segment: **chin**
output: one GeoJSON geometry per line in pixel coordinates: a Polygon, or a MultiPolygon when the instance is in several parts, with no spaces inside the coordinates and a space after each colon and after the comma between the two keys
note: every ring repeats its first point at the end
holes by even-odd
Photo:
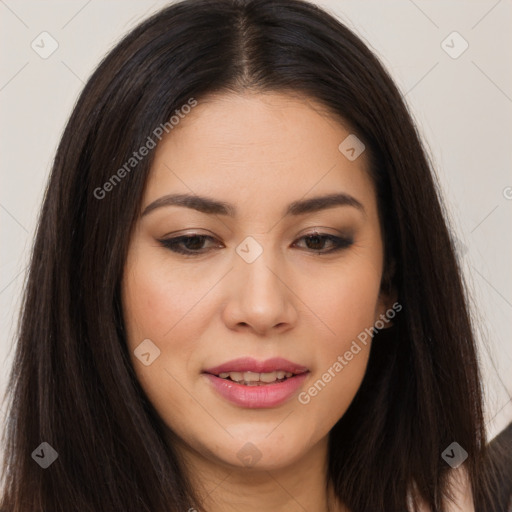
{"type": "Polygon", "coordinates": [[[220,452],[217,448],[216,456],[224,461],[224,463],[232,467],[266,471],[276,470],[287,467],[294,464],[298,460],[308,451],[308,447],[303,444],[300,439],[295,439],[293,435],[280,435],[278,439],[270,439],[269,433],[273,429],[269,429],[262,435],[248,435],[234,439],[229,442],[229,446],[221,447],[220,452]],[[228,452],[230,456],[226,458],[228,452]]]}

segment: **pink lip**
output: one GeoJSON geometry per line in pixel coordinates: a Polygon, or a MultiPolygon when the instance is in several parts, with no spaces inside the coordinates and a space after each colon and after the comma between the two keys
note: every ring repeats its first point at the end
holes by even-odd
{"type": "Polygon", "coordinates": [[[292,373],[299,373],[308,372],[307,368],[298,364],[282,358],[273,358],[263,361],[258,361],[249,357],[245,357],[232,360],[215,367],[204,370],[204,373],[215,375],[228,372],[243,372],[248,371],[256,373],[266,373],[280,370],[292,373]]]}
{"type": "Polygon", "coordinates": [[[225,379],[221,378],[209,373],[205,374],[217,392],[222,396],[236,405],[248,408],[266,408],[275,407],[287,401],[300,387],[310,372],[305,372],[298,375],[291,377],[280,383],[274,383],[258,386],[248,386],[225,379]]]}
{"type": "Polygon", "coordinates": [[[247,357],[233,360],[218,366],[207,369],[203,372],[218,393],[226,399],[239,406],[249,408],[266,408],[275,407],[285,402],[301,387],[309,372],[306,367],[282,358],[274,358],[263,361],[259,361],[247,357]],[[282,382],[255,386],[249,386],[218,377],[219,373],[240,372],[266,373],[280,370],[296,374],[282,382]]]}

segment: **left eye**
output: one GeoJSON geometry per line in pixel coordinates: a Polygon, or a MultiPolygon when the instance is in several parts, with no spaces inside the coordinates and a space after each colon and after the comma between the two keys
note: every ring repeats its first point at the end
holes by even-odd
{"type": "MultiPolygon", "coordinates": [[[[172,238],[158,240],[162,245],[173,252],[189,256],[196,256],[206,253],[209,249],[204,250],[203,244],[207,240],[216,241],[213,237],[206,235],[193,234],[191,235],[185,235],[172,238]]],[[[338,237],[330,234],[312,233],[299,238],[298,240],[305,240],[309,250],[321,254],[332,253],[347,248],[354,243],[352,238],[338,237]],[[330,242],[332,246],[329,250],[324,250],[326,242],[330,242]]]]}

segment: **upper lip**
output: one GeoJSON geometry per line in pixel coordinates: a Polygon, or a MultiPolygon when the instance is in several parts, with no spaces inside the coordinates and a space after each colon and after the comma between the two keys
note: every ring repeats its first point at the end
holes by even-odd
{"type": "Polygon", "coordinates": [[[300,364],[292,362],[286,359],[278,357],[269,359],[263,361],[259,361],[249,357],[244,357],[235,359],[214,367],[209,368],[204,370],[204,372],[215,375],[219,375],[220,373],[239,372],[267,373],[280,370],[291,373],[297,374],[306,372],[308,369],[300,364]]]}

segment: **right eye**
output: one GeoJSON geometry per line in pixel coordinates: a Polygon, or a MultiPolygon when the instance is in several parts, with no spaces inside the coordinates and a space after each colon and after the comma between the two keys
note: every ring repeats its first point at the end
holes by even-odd
{"type": "Polygon", "coordinates": [[[184,235],[172,238],[158,240],[162,246],[174,252],[188,256],[194,256],[203,254],[209,251],[209,249],[203,250],[204,249],[203,245],[206,240],[210,240],[215,241],[215,238],[207,235],[193,234],[189,235],[184,235]]]}

